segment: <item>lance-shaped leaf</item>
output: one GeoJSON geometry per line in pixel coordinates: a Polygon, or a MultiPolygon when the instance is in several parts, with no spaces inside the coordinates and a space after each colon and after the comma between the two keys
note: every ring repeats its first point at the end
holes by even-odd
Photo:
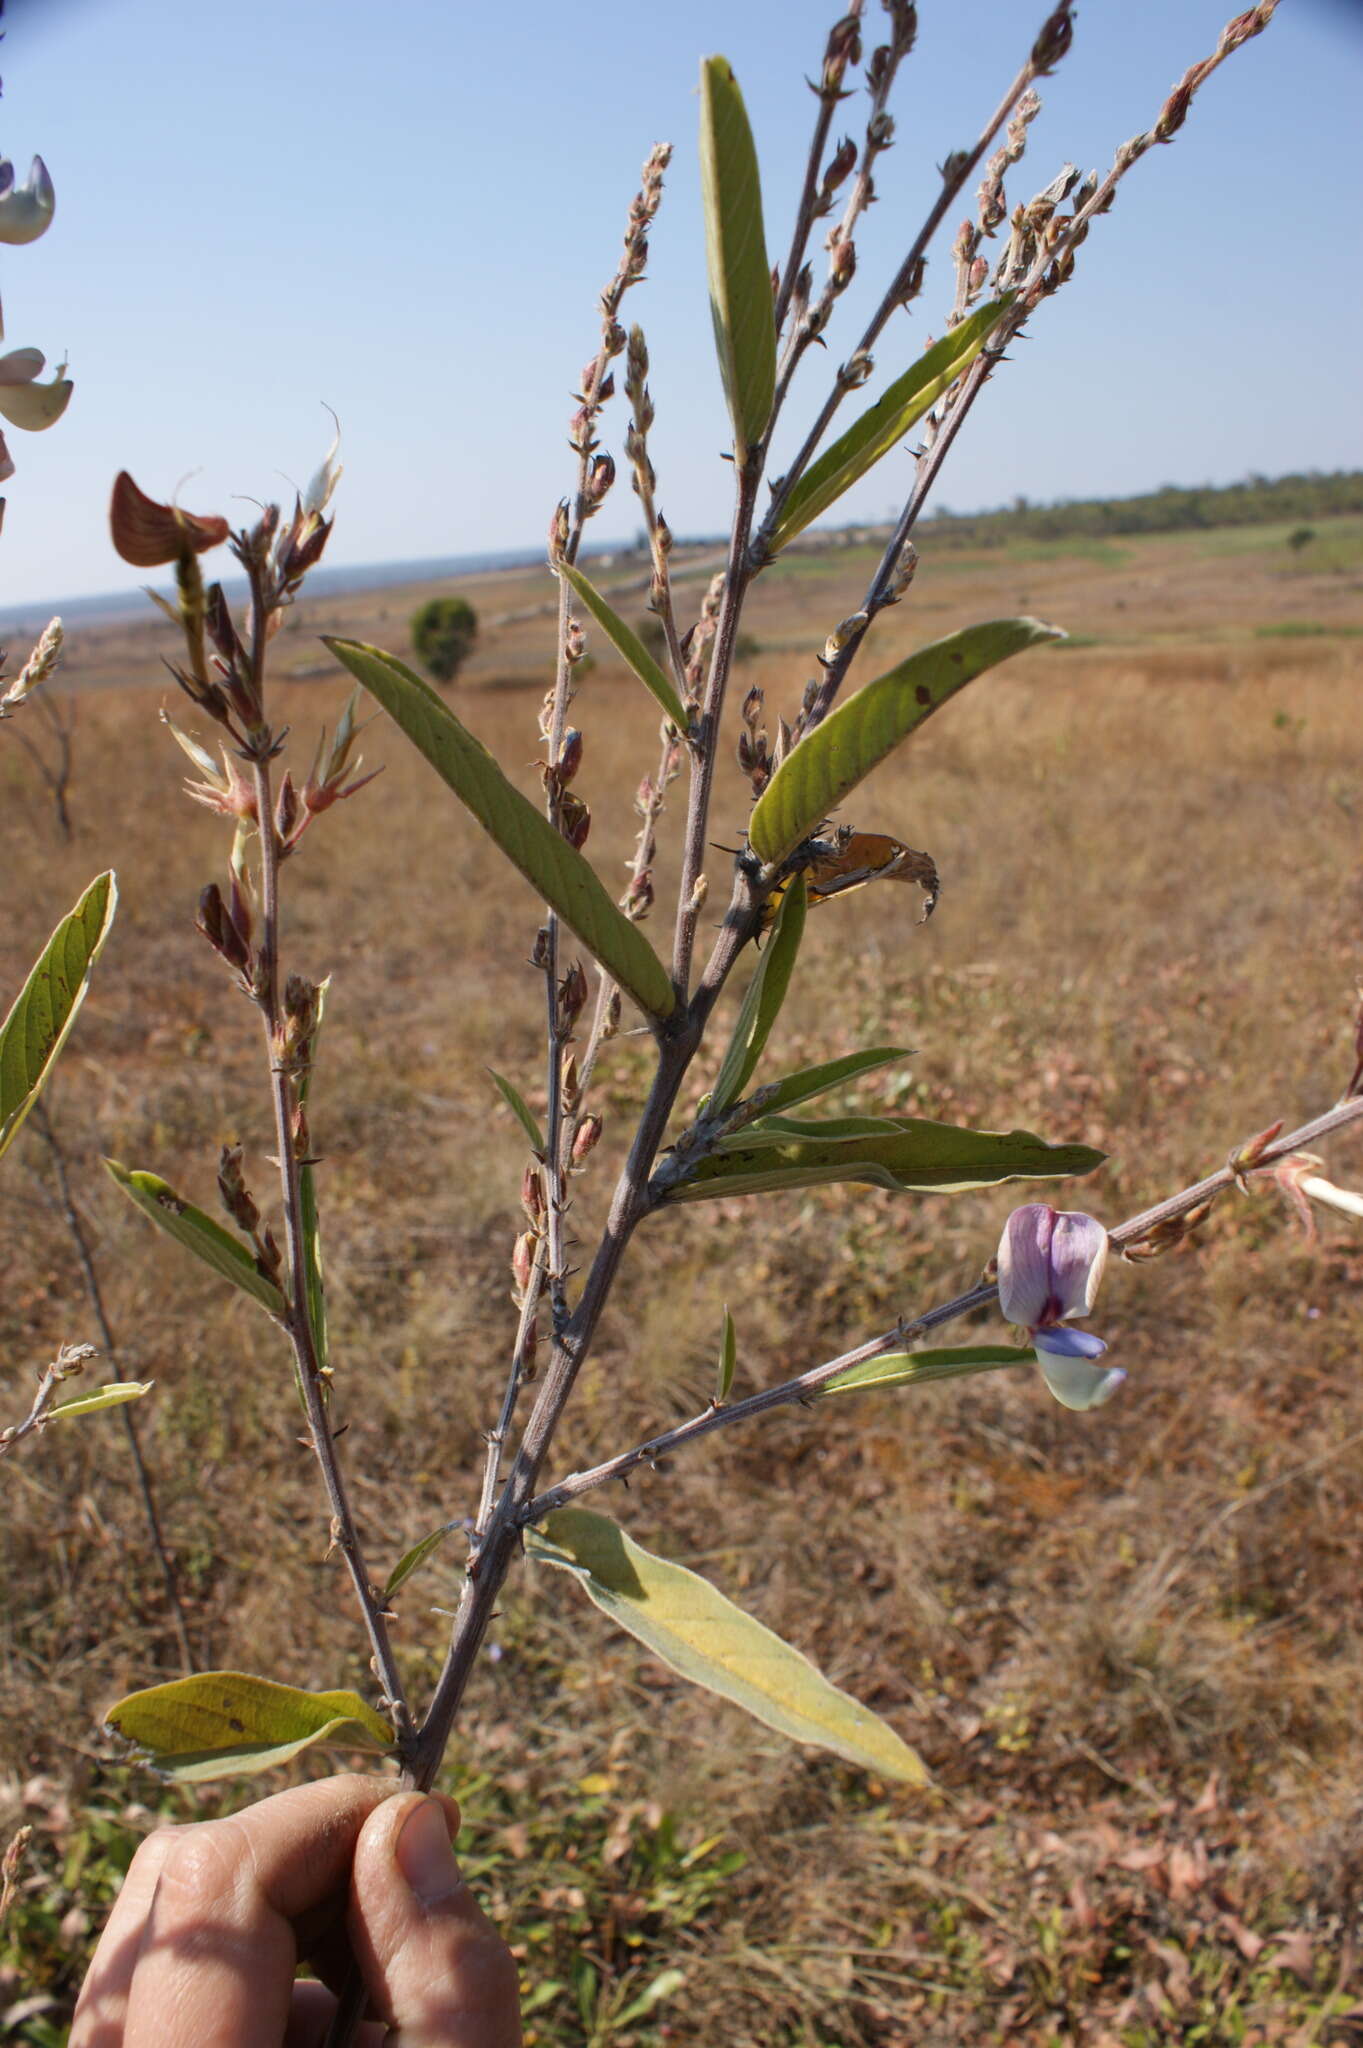
{"type": "Polygon", "coordinates": [[[1020,1364],[1035,1365],[1035,1353],[1031,1348],[995,1345],[881,1354],[849,1368],[817,1389],[819,1397],[850,1392],[866,1392],[994,1371],[1020,1364]]]}
{"type": "Polygon", "coordinates": [[[723,1311],[721,1339],[717,1368],[715,1401],[721,1404],[727,1400],[732,1387],[736,1364],[736,1332],[732,1315],[726,1304],[723,1311]]]}
{"type": "Polygon", "coordinates": [[[583,855],[565,841],[541,812],[510,782],[487,749],[463,726],[436,691],[396,659],[371,646],[323,635],[330,650],[389,713],[507,857],[620,985],[649,1015],[664,1019],[675,1008],[675,994],[669,976],[641,930],[620,911],[583,855]]]}
{"type": "Polygon", "coordinates": [[[258,1271],[252,1251],[207,1214],[180,1197],[163,1179],[151,1172],[130,1169],[107,1157],[104,1162],[112,1178],[139,1210],[204,1263],[276,1315],[284,1313],[285,1301],[280,1289],[258,1271]]]}
{"type": "MultiPolygon", "coordinates": [[[[329,1360],[329,1338],[315,1180],[315,1164],[310,1158],[301,1163],[299,1179],[300,1216],[306,1287],[307,1310],[317,1365],[325,1369],[329,1360]]],[[[317,988],[315,1017],[308,1063],[298,1080],[297,1090],[300,1107],[306,1108],[315,1067],[318,1044],[330,981],[328,976],[317,988]]]]}
{"type": "Polygon", "coordinates": [[[774,553],[825,511],[895,446],[976,358],[989,335],[1011,303],[1011,293],[984,305],[926,350],[912,366],[814,462],[793,487],[768,540],[769,549],[774,553]]]}
{"type": "Polygon", "coordinates": [[[823,1677],[808,1659],[727,1599],[703,1578],[639,1547],[607,1516],[565,1507],[526,1532],[526,1549],[534,1559],[571,1571],[594,1604],[684,1678],[739,1705],[765,1725],[794,1740],[826,1748],[876,1775],[922,1785],[927,1775],[919,1758],[886,1723],[823,1677]]]}
{"type": "Polygon", "coordinates": [[[146,1753],[150,1768],[178,1781],[195,1782],[259,1772],[285,1763],[301,1751],[320,1742],[347,1749],[387,1752],[394,1740],[391,1724],[352,1691],[309,1692],[236,1671],[217,1671],[169,1682],[130,1694],[107,1710],[105,1722],[109,1729],[146,1753]]]}
{"type": "Polygon", "coordinates": [[[1064,638],[1062,630],[1025,617],[978,624],[924,647],[847,699],[785,756],[753,810],[748,830],[752,849],[765,864],[780,861],[815,830],[846,796],[937,708],[977,676],[1008,657],[1029,648],[1064,638]]]}
{"type": "Polygon", "coordinates": [[[122,1381],[112,1383],[62,1403],[48,1411],[46,1421],[97,1413],[143,1398],[151,1390],[154,1382],[122,1381]]]}
{"type": "Polygon", "coordinates": [[[384,1588],[383,1601],[385,1607],[397,1591],[440,1545],[459,1523],[451,1522],[439,1527],[421,1539],[401,1557],[388,1579],[384,1588]]]}
{"type": "Polygon", "coordinates": [[[807,891],[803,877],[797,875],[784,892],[774,927],[745,996],[711,1096],[708,1115],[720,1115],[739,1099],[758,1062],[786,996],[804,930],[807,906],[807,891]]]}
{"type": "Polygon", "coordinates": [[[710,298],[717,353],[734,432],[735,456],[740,465],[762,436],[770,418],[775,388],[776,342],[771,273],[765,246],[758,162],[742,96],[727,59],[717,56],[702,62],[700,156],[710,298]]]}
{"type": "Polygon", "coordinates": [[[873,1047],[796,1071],[761,1093],[764,1120],[879,1068],[913,1056],[912,1049],[893,1047],[873,1047]]]}
{"type": "Polygon", "coordinates": [[[962,1192],[1015,1179],[1055,1178],[1088,1173],[1103,1162],[1104,1154],[1083,1145],[1051,1145],[1027,1131],[980,1132],[923,1119],[847,1119],[822,1125],[787,1123],[786,1129],[741,1131],[690,1168],[686,1178],[666,1190],[663,1201],[686,1201],[839,1182],[861,1182],[900,1192],[962,1192]]]}
{"type": "Polygon", "coordinates": [[[573,565],[561,563],[558,569],[628,665],[653,696],[665,714],[683,735],[687,732],[689,723],[685,709],[671,680],[632,630],[582,572],[573,565]]]}
{"type": "Polygon", "coordinates": [[[537,1122],[518,1090],[500,1074],[489,1068],[488,1072],[502,1097],[520,1124],[536,1154],[542,1158],[545,1148],[544,1139],[537,1122]]]}
{"type": "Polygon", "coordinates": [[[8,1147],[38,1094],[70,1030],[85,995],[91,970],[107,937],[117,903],[116,880],[111,870],[95,879],[66,918],[57,926],[0,1029],[0,1154],[8,1147]]]}

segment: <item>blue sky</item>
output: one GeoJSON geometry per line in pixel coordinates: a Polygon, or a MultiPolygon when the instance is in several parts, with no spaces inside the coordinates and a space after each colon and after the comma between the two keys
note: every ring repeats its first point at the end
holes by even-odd
{"type": "MultiPolygon", "coordinates": [[[[331,434],[323,400],[342,417],[346,471],[329,561],[360,563],[536,544],[572,471],[564,436],[571,389],[596,340],[595,296],[614,265],[626,206],[652,140],[677,144],[647,282],[627,302],[651,340],[660,502],[678,533],[717,531],[728,516],[722,404],[710,341],[695,162],[697,59],[723,50],[742,82],[762,158],[769,243],[783,244],[814,103],[805,88],[834,10],[813,0],[691,0],[685,10],[631,0],[490,7],[481,0],[236,0],[231,9],[169,0],[8,0],[0,147],[23,174],[35,150],[46,158],[58,191],[56,224],[39,244],[0,251],[7,345],[69,354],[77,391],[66,418],[46,435],[9,434],[16,463],[0,557],[0,608],[137,584],[104,537],[108,483],[124,465],[156,496],[182,488],[187,506],[245,516],[241,497],[266,497],[309,475],[331,434]]],[[[1363,91],[1363,13],[1345,0],[1284,0],[1273,26],[1216,73],[1176,143],[1140,163],[1082,251],[1077,280],[1042,312],[962,434],[938,493],[953,508],[1363,463],[1356,132],[1363,91]]],[[[921,0],[921,35],[897,101],[898,126],[831,361],[851,347],[859,315],[935,193],[934,164],[973,136],[1025,51],[1046,7],[1017,0],[921,0]]],[[[1213,45],[1231,0],[1089,0],[1009,196],[1027,198],[1066,160],[1106,167],[1115,144],[1150,123],[1175,77],[1213,45]]],[[[950,292],[949,223],[920,305],[881,339],[881,368],[901,370],[939,325],[950,292]]],[[[847,516],[887,516],[909,467],[892,455],[846,504],[847,516]]],[[[634,533],[635,500],[622,482],[595,530],[601,541],[634,533]]],[[[814,361],[790,417],[816,401],[814,361]]]]}

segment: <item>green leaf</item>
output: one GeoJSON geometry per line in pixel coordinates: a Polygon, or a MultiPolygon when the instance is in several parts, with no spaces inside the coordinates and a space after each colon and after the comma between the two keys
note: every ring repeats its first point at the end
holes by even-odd
{"type": "Polygon", "coordinates": [[[69,1032],[86,993],[90,973],[106,939],[117,904],[116,878],[111,870],[97,877],[54,931],[0,1029],[0,1155],[7,1148],[33,1104],[69,1032]]]}
{"type": "Polygon", "coordinates": [[[702,1577],[640,1548],[609,1518],[579,1508],[556,1510],[526,1532],[526,1550],[537,1560],[571,1571],[594,1604],[684,1678],[735,1703],[784,1736],[830,1750],[878,1776],[920,1785],[927,1781],[923,1763],[892,1729],[849,1695],[830,1684],[804,1656],[726,1598],[702,1577]]]}
{"type": "Polygon", "coordinates": [[[303,1750],[321,1742],[348,1749],[389,1751],[395,1738],[390,1724],[353,1691],[311,1693],[240,1672],[219,1671],[195,1675],[132,1693],[112,1706],[104,1716],[108,1729],[147,1753],[151,1769],[182,1782],[202,1782],[227,1776],[251,1774],[283,1764],[303,1750]]]}
{"type": "Polygon", "coordinates": [[[520,1124],[536,1154],[542,1158],[545,1148],[544,1140],[536,1120],[520,1094],[512,1084],[497,1072],[489,1068],[489,1073],[504,1100],[520,1124]]]}
{"type": "Polygon", "coordinates": [[[49,1411],[46,1419],[50,1421],[65,1417],[74,1417],[96,1413],[140,1399],[150,1392],[155,1382],[122,1381],[108,1384],[91,1392],[62,1403],[49,1411]]]}
{"type": "Polygon", "coordinates": [[[723,1311],[721,1342],[718,1362],[715,1399],[717,1404],[722,1404],[727,1400],[732,1387],[736,1365],[736,1334],[733,1318],[726,1304],[723,1311]]]}
{"type": "Polygon", "coordinates": [[[1059,629],[1027,617],[976,625],[926,646],[846,700],[796,746],[776,770],[750,815],[749,840],[753,850],[764,863],[780,862],[827,817],[859,783],[935,710],[979,674],[1020,651],[1065,637],[1059,629]]]}
{"type": "Polygon", "coordinates": [[[862,1182],[900,1192],[960,1192],[1015,1179],[1053,1178],[1089,1173],[1106,1155],[1082,1145],[1052,1145],[1022,1129],[1004,1133],[972,1130],[919,1119],[844,1119],[841,1123],[793,1125],[787,1130],[741,1130],[691,1167],[686,1179],[667,1189],[661,1199],[672,1202],[809,1186],[829,1182],[862,1182]]]}
{"type": "Polygon", "coordinates": [[[755,1069],[786,996],[804,930],[807,906],[807,891],[803,876],[797,876],[784,891],[774,928],[748,988],[708,1104],[707,1115],[720,1115],[737,1101],[755,1069]]]}
{"type": "Polygon", "coordinates": [[[772,1086],[772,1092],[763,1103],[763,1119],[816,1097],[839,1085],[882,1067],[913,1056],[912,1049],[893,1047],[874,1047],[796,1071],[772,1086]]]}
{"type": "Polygon", "coordinates": [[[405,1582],[443,1542],[458,1524],[451,1521],[430,1532],[402,1556],[390,1575],[384,1589],[383,1602],[385,1607],[396,1592],[405,1582]]]}
{"type": "Polygon", "coordinates": [[[218,1273],[276,1315],[284,1313],[285,1299],[278,1287],[258,1271],[252,1251],[209,1216],[179,1196],[162,1178],[150,1172],[130,1169],[107,1157],[104,1162],[111,1176],[136,1207],[173,1238],[218,1273]]]}
{"type": "Polygon", "coordinates": [[[982,1373],[1023,1363],[1035,1364],[1035,1354],[1030,1347],[997,1345],[880,1354],[844,1371],[817,1390],[819,1398],[833,1394],[874,1391],[890,1387],[982,1373]]]}
{"type": "Polygon", "coordinates": [[[625,621],[615,612],[605,598],[576,566],[560,562],[559,570],[629,666],[653,696],[667,717],[683,736],[688,730],[690,720],[672,682],[625,621]]]}
{"type": "Polygon", "coordinates": [[[627,2027],[648,2014],[660,2003],[674,1995],[686,1982],[685,1972],[674,1966],[662,1971],[653,1979],[643,1992],[613,2017],[612,2029],[627,2027]]]}
{"type": "Polygon", "coordinates": [[[1010,293],[983,306],[925,351],[841,437],[817,458],[794,485],[768,540],[773,554],[832,505],[878,461],[895,447],[975,358],[1013,299],[1010,293]]]}
{"type": "MultiPolygon", "coordinates": [[[[306,1303],[315,1356],[319,1368],[325,1368],[329,1359],[329,1342],[314,1164],[305,1160],[300,1169],[300,1212],[305,1271],[306,1303]]],[[[317,988],[316,1021],[312,1038],[311,1060],[297,1082],[299,1105],[306,1106],[316,1062],[316,1054],[330,981],[328,976],[317,988]]],[[[295,1361],[295,1379],[299,1371],[295,1361]]]]}
{"type": "Polygon", "coordinates": [[[390,714],[507,857],[573,931],[600,964],[647,1013],[661,1020],[671,1014],[677,1000],[668,974],[640,930],[617,907],[587,861],[509,781],[487,749],[462,725],[436,691],[394,658],[365,644],[323,635],[325,644],[390,714]]]}
{"type": "Polygon", "coordinates": [[[771,274],[765,246],[758,162],[742,96],[727,59],[716,56],[702,62],[700,156],[711,310],[720,369],[733,427],[735,459],[742,465],[751,447],[760,441],[771,415],[775,387],[776,341],[771,274]]]}

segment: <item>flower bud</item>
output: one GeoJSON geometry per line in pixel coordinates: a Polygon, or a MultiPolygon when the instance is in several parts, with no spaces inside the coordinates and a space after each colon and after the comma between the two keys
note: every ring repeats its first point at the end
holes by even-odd
{"type": "Polygon", "coordinates": [[[583,741],[581,732],[575,728],[570,728],[565,732],[556,772],[560,785],[566,785],[574,779],[582,759],[583,741]]]}
{"type": "Polygon", "coordinates": [[[589,835],[591,823],[591,813],[587,804],[570,791],[564,791],[560,799],[560,830],[563,837],[575,850],[581,850],[589,835]]]}
{"type": "Polygon", "coordinates": [[[546,1212],[542,1181],[538,1166],[530,1161],[524,1169],[521,1187],[521,1205],[532,1227],[539,1227],[546,1212]]]}
{"type": "Polygon", "coordinates": [[[558,1009],[560,1028],[567,1032],[576,1021],[586,1003],[589,991],[586,974],[580,962],[574,960],[558,985],[558,1009]]]}
{"type": "Polygon", "coordinates": [[[550,564],[555,566],[564,558],[569,536],[569,508],[566,500],[562,500],[556,507],[550,522],[548,536],[548,552],[550,564]]]}
{"type": "Polygon", "coordinates": [[[533,1270],[538,1234],[533,1232],[525,1232],[518,1236],[514,1244],[511,1265],[517,1296],[523,1298],[528,1288],[533,1270]]]}
{"type": "Polygon", "coordinates": [[[572,1142],[570,1158],[572,1166],[581,1166],[599,1141],[603,1128],[602,1118],[595,1113],[585,1116],[578,1126],[572,1142]]]}

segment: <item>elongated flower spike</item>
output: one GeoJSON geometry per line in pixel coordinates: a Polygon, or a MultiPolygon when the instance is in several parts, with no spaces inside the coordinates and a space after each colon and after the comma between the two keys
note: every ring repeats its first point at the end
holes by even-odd
{"type": "Polygon", "coordinates": [[[1127,1376],[1121,1369],[1096,1366],[1108,1347],[1092,1333],[1063,1327],[1070,1320],[1090,1314],[1104,1273],[1108,1250],[1107,1232],[1099,1221],[1080,1212],[1059,1212],[1044,1204],[1028,1204],[1014,1211],[1004,1227],[997,1258],[1000,1311],[1006,1320],[1024,1328],[1050,1392],[1065,1407],[1083,1411],[1103,1404],[1127,1376]]]}
{"type": "Polygon", "coordinates": [[[13,164],[7,159],[0,158],[0,243],[15,245],[31,242],[42,236],[51,224],[55,207],[55,194],[50,176],[41,157],[35,156],[27,178],[22,185],[15,184],[13,164]]]}

